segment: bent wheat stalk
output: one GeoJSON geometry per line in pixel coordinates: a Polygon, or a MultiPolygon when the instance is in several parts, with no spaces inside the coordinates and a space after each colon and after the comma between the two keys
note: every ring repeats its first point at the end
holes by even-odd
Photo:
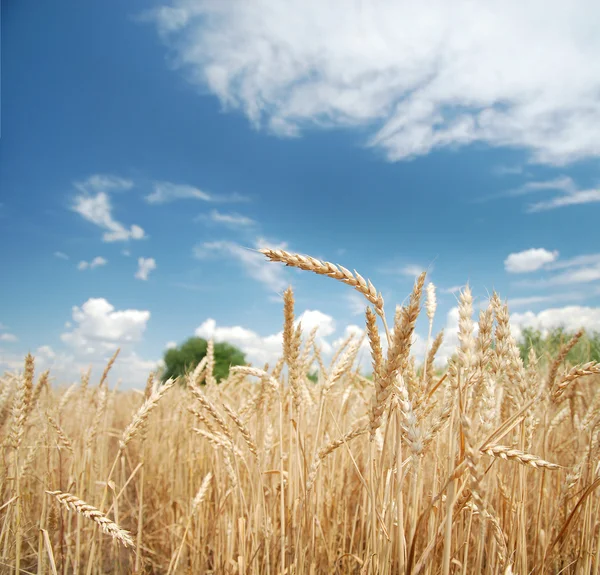
{"type": "Polygon", "coordinates": [[[82,500],[71,494],[58,490],[56,491],[46,491],[47,494],[56,498],[66,509],[74,511],[93,521],[101,528],[103,532],[109,535],[121,543],[126,547],[134,547],[134,543],[129,532],[121,528],[114,522],[107,518],[101,511],[82,500]]]}

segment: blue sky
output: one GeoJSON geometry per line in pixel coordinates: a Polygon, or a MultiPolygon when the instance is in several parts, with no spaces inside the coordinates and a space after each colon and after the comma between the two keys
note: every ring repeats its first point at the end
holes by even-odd
{"type": "Polygon", "coordinates": [[[538,26],[540,4],[441,2],[426,8],[403,2],[343,3],[258,1],[80,2],[42,3],[26,0],[2,4],[2,117],[0,147],[0,255],[4,277],[0,313],[0,369],[17,369],[28,350],[37,354],[39,367],[51,367],[58,381],[74,379],[89,364],[96,375],[117,345],[124,351],[115,371],[124,388],[140,384],[171,342],[180,342],[195,333],[237,343],[256,364],[275,359],[282,319],[281,291],[291,282],[306,329],[318,324],[325,350],[363,323],[364,302],[347,287],[325,278],[284,268],[245,248],[282,246],[357,269],[383,292],[390,317],[406,297],[419,270],[428,268],[439,295],[435,329],[447,328],[449,353],[455,324],[456,288],[469,282],[479,305],[496,288],[513,309],[515,333],[526,326],[600,329],[600,169],[600,77],[593,70],[600,55],[600,41],[589,16],[599,7],[582,0],[578,10],[566,10],[561,2],[544,2],[545,27],[538,26]]]}

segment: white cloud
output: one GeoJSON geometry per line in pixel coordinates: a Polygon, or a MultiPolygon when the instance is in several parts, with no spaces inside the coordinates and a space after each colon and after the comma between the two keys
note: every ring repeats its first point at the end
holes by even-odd
{"type": "Polygon", "coordinates": [[[217,96],[226,109],[240,109],[255,126],[265,126],[280,135],[297,135],[304,126],[332,127],[366,125],[376,129],[369,143],[384,149],[390,161],[413,157],[438,148],[461,146],[477,142],[529,150],[537,162],[562,164],[600,155],[600,134],[596,128],[600,121],[600,76],[595,72],[600,54],[600,38],[595,27],[600,8],[594,0],[574,0],[571,4],[556,0],[485,2],[435,0],[426,4],[393,0],[355,3],[319,0],[198,2],[175,0],[146,14],[156,23],[160,35],[190,82],[202,86],[217,96]]]}
{"type": "Polygon", "coordinates": [[[511,325],[513,329],[515,337],[519,338],[524,328],[532,328],[538,330],[545,334],[554,329],[562,326],[567,332],[574,332],[581,328],[591,331],[596,331],[600,332],[600,308],[580,306],[567,306],[560,308],[553,308],[544,310],[536,314],[530,311],[523,313],[515,313],[511,314],[511,325]]]}
{"type": "Polygon", "coordinates": [[[562,286],[584,283],[588,283],[600,280],[600,263],[592,265],[569,270],[546,279],[518,282],[518,285],[526,287],[562,286]]]}
{"type": "Polygon", "coordinates": [[[145,281],[147,280],[150,272],[156,269],[156,263],[154,258],[148,258],[140,257],[138,260],[138,269],[135,274],[135,278],[145,281]]]}
{"type": "Polygon", "coordinates": [[[410,277],[416,277],[420,275],[424,271],[429,271],[430,274],[432,267],[428,270],[421,266],[413,264],[407,264],[401,268],[400,273],[403,275],[410,277]]]}
{"type": "Polygon", "coordinates": [[[76,306],[72,307],[72,318],[74,326],[71,331],[66,332],[61,335],[61,340],[73,348],[85,354],[93,354],[99,352],[115,351],[118,346],[131,344],[140,341],[150,317],[150,311],[132,309],[117,311],[105,298],[90,298],[80,307],[76,306]]]}
{"type": "MultiPolygon", "coordinates": [[[[36,359],[36,371],[51,370],[51,377],[61,384],[78,381],[81,373],[92,367],[94,377],[99,379],[109,359],[119,347],[121,351],[111,372],[109,380],[114,383],[121,379],[121,388],[143,387],[149,373],[158,366],[159,361],[142,359],[134,347],[140,343],[150,317],[150,312],[145,310],[116,310],[109,302],[102,298],[90,298],[80,307],[75,305],[72,310],[73,328],[70,322],[66,322],[67,331],[60,336],[66,350],[60,351],[46,345],[40,347],[33,352],[36,359]]],[[[25,353],[8,352],[0,349],[0,368],[11,369],[22,369],[25,353]]]]}
{"type": "Polygon", "coordinates": [[[355,291],[351,291],[344,296],[347,301],[350,309],[350,312],[353,316],[362,315],[366,312],[366,310],[368,303],[363,296],[355,291]]]}
{"type": "Polygon", "coordinates": [[[498,176],[519,175],[523,173],[523,167],[518,165],[512,166],[502,165],[498,165],[493,169],[493,173],[498,176]]]}
{"type": "Polygon", "coordinates": [[[195,187],[182,184],[176,184],[168,182],[158,182],[154,184],[154,191],[145,197],[147,202],[153,204],[161,204],[181,199],[197,199],[205,201],[210,201],[210,195],[195,187]]]}
{"type": "Polygon", "coordinates": [[[530,181],[518,188],[509,192],[509,195],[520,195],[529,194],[535,192],[551,190],[560,191],[567,193],[573,192],[576,190],[576,186],[571,177],[565,176],[561,176],[552,180],[540,181],[530,181]]]}
{"type": "Polygon", "coordinates": [[[102,174],[96,174],[89,177],[84,181],[80,182],[75,182],[74,185],[79,191],[85,194],[104,192],[109,192],[129,190],[134,186],[133,181],[112,175],[102,174]]]}
{"type": "Polygon", "coordinates": [[[555,197],[549,200],[535,203],[529,206],[527,211],[531,213],[534,212],[545,211],[569,206],[600,202],[600,189],[591,189],[589,190],[581,190],[555,197]]]}
{"type": "Polygon", "coordinates": [[[538,270],[545,265],[556,261],[559,255],[559,251],[549,251],[543,248],[532,248],[516,253],[511,253],[504,262],[505,270],[510,273],[526,273],[538,270]]]}
{"type": "Polygon", "coordinates": [[[249,201],[246,197],[237,193],[226,195],[220,195],[212,194],[190,185],[167,182],[155,182],[153,192],[145,197],[146,201],[151,204],[162,204],[183,199],[194,199],[209,202],[215,202],[232,203],[249,201]]]}
{"type": "Polygon", "coordinates": [[[58,251],[57,251],[53,254],[56,258],[60,259],[67,260],[69,259],[69,256],[62,252],[58,251]]]}
{"type": "Polygon", "coordinates": [[[585,255],[576,256],[572,258],[565,260],[558,260],[547,266],[547,269],[553,270],[569,268],[574,267],[584,266],[592,264],[600,264],[600,254],[583,254],[585,255]]]}
{"type": "Polygon", "coordinates": [[[447,288],[441,288],[438,290],[440,293],[449,294],[456,294],[462,290],[465,286],[463,285],[454,285],[456,286],[451,286],[447,288]]]}
{"type": "Polygon", "coordinates": [[[524,307],[531,305],[560,301],[574,301],[586,299],[586,294],[575,292],[569,293],[562,293],[542,296],[542,295],[523,297],[508,299],[508,303],[511,308],[524,307]]]}
{"type": "Polygon", "coordinates": [[[72,210],[81,215],[85,219],[103,229],[106,230],[102,237],[104,242],[126,241],[130,239],[141,239],[146,237],[143,229],[137,225],[132,225],[128,230],[124,225],[113,218],[111,202],[108,196],[105,192],[100,192],[95,195],[76,195],[72,210]]]}
{"type": "MultiPolygon", "coordinates": [[[[42,346],[34,352],[37,370],[51,369],[51,373],[61,384],[78,379],[81,372],[92,366],[95,376],[100,377],[109,357],[120,347],[121,351],[111,377],[123,379],[122,387],[142,386],[149,372],[156,367],[157,362],[142,360],[132,347],[140,341],[151,313],[143,310],[126,310],[118,311],[103,298],[94,299],[90,298],[81,307],[73,306],[72,315],[74,327],[61,335],[61,340],[66,346],[66,351],[56,351],[49,346],[42,346]]],[[[2,352],[0,356],[0,366],[10,369],[22,369],[24,354],[2,352]]]]}
{"type": "Polygon", "coordinates": [[[0,341],[7,342],[14,342],[18,341],[18,339],[16,335],[9,333],[3,333],[1,334],[0,335],[0,341]]]}
{"type": "Polygon", "coordinates": [[[130,257],[131,255],[131,254],[130,250],[125,249],[121,251],[121,254],[125,257],[130,257]]]}
{"type": "MultiPolygon", "coordinates": [[[[254,279],[262,283],[271,290],[278,292],[284,290],[287,285],[284,274],[283,266],[278,265],[268,261],[263,254],[243,247],[231,241],[216,241],[212,242],[206,242],[195,247],[194,252],[195,257],[199,259],[209,259],[212,257],[221,257],[226,256],[231,257],[240,262],[248,275],[254,279]]],[[[256,248],[258,249],[266,246],[265,239],[259,238],[256,242],[256,248]]],[[[277,245],[269,244],[269,247],[276,249],[285,249],[286,244],[281,244],[277,245]]]]}
{"type": "MultiPolygon", "coordinates": [[[[214,319],[209,318],[200,325],[195,331],[196,336],[217,341],[225,341],[241,349],[246,355],[246,360],[259,367],[268,362],[272,367],[282,354],[283,336],[282,332],[265,336],[261,336],[256,332],[241,326],[219,327],[214,319]]],[[[335,324],[332,317],[317,310],[305,310],[296,320],[295,325],[301,322],[303,335],[305,339],[314,328],[318,327],[316,341],[321,347],[324,354],[328,356],[332,351],[332,347],[326,338],[335,332],[335,324]]]]}
{"type": "Polygon", "coordinates": [[[246,360],[257,366],[261,366],[268,361],[273,366],[282,353],[282,334],[280,333],[264,337],[251,330],[239,326],[225,327],[218,327],[215,320],[209,318],[198,327],[195,331],[195,335],[207,339],[213,339],[218,342],[225,341],[241,349],[246,354],[246,360]]]}
{"type": "Polygon", "coordinates": [[[165,348],[168,349],[173,349],[177,348],[177,342],[173,341],[170,341],[166,343],[165,348]]]}
{"type": "Polygon", "coordinates": [[[240,226],[247,227],[255,225],[256,223],[253,219],[236,213],[221,213],[216,210],[212,210],[210,213],[210,218],[213,222],[233,226],[240,226]]]}
{"type": "Polygon", "coordinates": [[[80,261],[77,267],[79,270],[94,269],[94,268],[106,265],[108,263],[106,259],[100,256],[96,256],[91,262],[84,261],[80,261]]]}

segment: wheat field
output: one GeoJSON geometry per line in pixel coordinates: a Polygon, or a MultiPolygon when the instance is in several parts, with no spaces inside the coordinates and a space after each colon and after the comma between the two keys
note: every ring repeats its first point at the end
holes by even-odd
{"type": "Polygon", "coordinates": [[[468,286],[460,294],[458,348],[443,367],[435,358],[445,335],[431,330],[436,309],[435,288],[420,275],[405,306],[387,312],[380,292],[355,271],[305,256],[261,249],[267,259],[341,281],[365,296],[365,339],[348,339],[325,364],[314,331],[307,334],[295,323],[293,290],[284,293],[282,358],[274,365],[235,367],[225,381],[215,383],[212,352],[184,379],[161,384],[158,373],[150,374],[145,390],[119,391],[109,385],[114,356],[102,374],[83,374],[81,382],[66,389],[49,384],[51,373],[36,373],[34,356],[26,356],[22,373],[7,373],[0,379],[0,438],[3,444],[0,477],[0,572],[83,575],[145,573],[168,574],[459,574],[600,573],[600,392],[600,364],[566,365],[565,358],[582,333],[565,343],[556,357],[535,357],[533,350],[524,365],[511,330],[508,306],[494,293],[476,318],[468,286]],[[424,313],[430,326],[425,362],[416,362],[411,350],[417,318],[424,313]],[[364,342],[371,354],[372,377],[364,377],[356,358],[364,342]],[[316,368],[316,384],[306,376],[316,368]]]}

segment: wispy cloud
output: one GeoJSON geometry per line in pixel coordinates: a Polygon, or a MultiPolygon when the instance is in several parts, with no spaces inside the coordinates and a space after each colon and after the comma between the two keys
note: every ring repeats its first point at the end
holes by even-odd
{"type": "MultiPolygon", "coordinates": [[[[271,290],[278,292],[284,290],[287,284],[283,266],[275,265],[267,260],[261,253],[246,248],[234,242],[228,241],[216,241],[212,242],[205,242],[196,246],[193,251],[196,258],[204,260],[225,255],[232,257],[240,263],[250,277],[263,284],[271,290]]],[[[258,249],[267,245],[264,239],[259,238],[254,245],[258,249]]],[[[275,245],[269,243],[269,247],[285,249],[286,244],[275,245]]]]}
{"type": "Polygon", "coordinates": [[[522,174],[524,170],[522,166],[517,165],[513,166],[499,165],[495,167],[492,170],[495,175],[499,176],[514,175],[518,175],[522,174]]]}
{"type": "Polygon", "coordinates": [[[86,220],[105,230],[102,238],[104,242],[126,241],[131,239],[138,240],[146,237],[143,229],[137,225],[132,225],[128,228],[120,222],[114,219],[112,212],[112,206],[108,195],[104,192],[99,192],[95,195],[82,194],[75,197],[73,205],[71,209],[80,215],[86,220]]]}
{"type": "Polygon", "coordinates": [[[568,293],[562,293],[547,295],[540,295],[524,297],[508,298],[508,303],[511,308],[524,307],[545,303],[564,301],[581,301],[586,299],[587,295],[580,292],[570,292],[568,293]]]}
{"type": "Polygon", "coordinates": [[[452,286],[445,288],[438,288],[438,292],[445,294],[456,294],[460,292],[465,286],[466,285],[454,285],[456,286],[452,286]]]}
{"type": "Polygon", "coordinates": [[[530,249],[515,253],[511,253],[504,261],[505,270],[510,273],[527,273],[535,271],[550,263],[555,262],[559,255],[559,251],[550,251],[543,248],[530,248],[530,249]]]}
{"type": "Polygon", "coordinates": [[[185,199],[193,199],[208,202],[235,203],[248,201],[247,197],[237,193],[226,195],[213,194],[187,184],[178,184],[170,182],[155,182],[153,192],[145,197],[146,201],[151,204],[163,204],[185,199]]]}
{"type": "Polygon", "coordinates": [[[147,281],[149,275],[151,271],[155,270],[157,266],[154,258],[148,258],[140,257],[138,260],[138,268],[135,274],[135,278],[140,280],[147,281]]]}
{"type": "Polygon", "coordinates": [[[132,180],[122,178],[117,176],[105,174],[96,174],[89,176],[86,180],[77,182],[74,183],[75,188],[81,192],[87,194],[105,192],[123,191],[133,188],[134,184],[132,180]]]}
{"type": "Polygon", "coordinates": [[[575,267],[584,266],[595,264],[600,264],[600,252],[595,254],[586,254],[574,257],[569,259],[556,261],[545,267],[550,270],[555,270],[575,267]]]}
{"type": "Polygon", "coordinates": [[[89,262],[85,261],[80,261],[77,267],[78,270],[82,270],[93,269],[106,265],[108,263],[106,259],[100,256],[98,256],[89,262]]]}
{"type": "Polygon", "coordinates": [[[551,199],[546,201],[541,201],[528,206],[527,211],[531,213],[550,210],[570,206],[587,204],[600,202],[600,189],[592,189],[588,190],[582,190],[569,193],[551,199]]]}
{"type": "Polygon", "coordinates": [[[53,254],[57,259],[69,260],[69,256],[63,252],[57,251],[53,254]]]}
{"type": "Polygon", "coordinates": [[[595,72],[599,53],[594,24],[599,9],[587,0],[534,2],[475,3],[465,0],[419,4],[386,0],[375,3],[346,3],[340,19],[340,3],[289,0],[283,9],[279,2],[236,0],[198,3],[175,0],[146,13],[189,81],[213,93],[228,110],[241,110],[253,125],[283,136],[294,136],[312,125],[331,127],[368,126],[371,130],[370,145],[381,147],[392,161],[424,155],[435,149],[469,145],[475,142],[527,149],[538,163],[563,164],[600,155],[600,102],[595,96],[600,88],[600,76],[595,72]],[[544,26],[539,26],[540,8],[544,13],[544,26]]]}
{"type": "Polygon", "coordinates": [[[581,267],[576,269],[569,268],[568,271],[543,279],[518,282],[516,285],[528,287],[562,286],[575,284],[588,283],[600,280],[600,263],[594,265],[581,267]]]}
{"type": "Polygon", "coordinates": [[[201,214],[196,217],[194,221],[208,221],[232,227],[251,227],[256,225],[256,221],[246,216],[236,213],[223,213],[216,210],[211,210],[210,214],[201,214]]]}
{"type": "Polygon", "coordinates": [[[410,263],[398,265],[390,264],[378,269],[380,273],[392,275],[400,275],[411,278],[414,278],[420,275],[424,271],[430,274],[432,273],[434,268],[432,263],[428,266],[424,266],[417,264],[410,263]]]}
{"type": "Polygon", "coordinates": [[[350,313],[354,316],[356,316],[364,314],[366,310],[368,304],[362,295],[359,294],[355,291],[351,291],[345,295],[348,304],[350,309],[350,313]]]}

